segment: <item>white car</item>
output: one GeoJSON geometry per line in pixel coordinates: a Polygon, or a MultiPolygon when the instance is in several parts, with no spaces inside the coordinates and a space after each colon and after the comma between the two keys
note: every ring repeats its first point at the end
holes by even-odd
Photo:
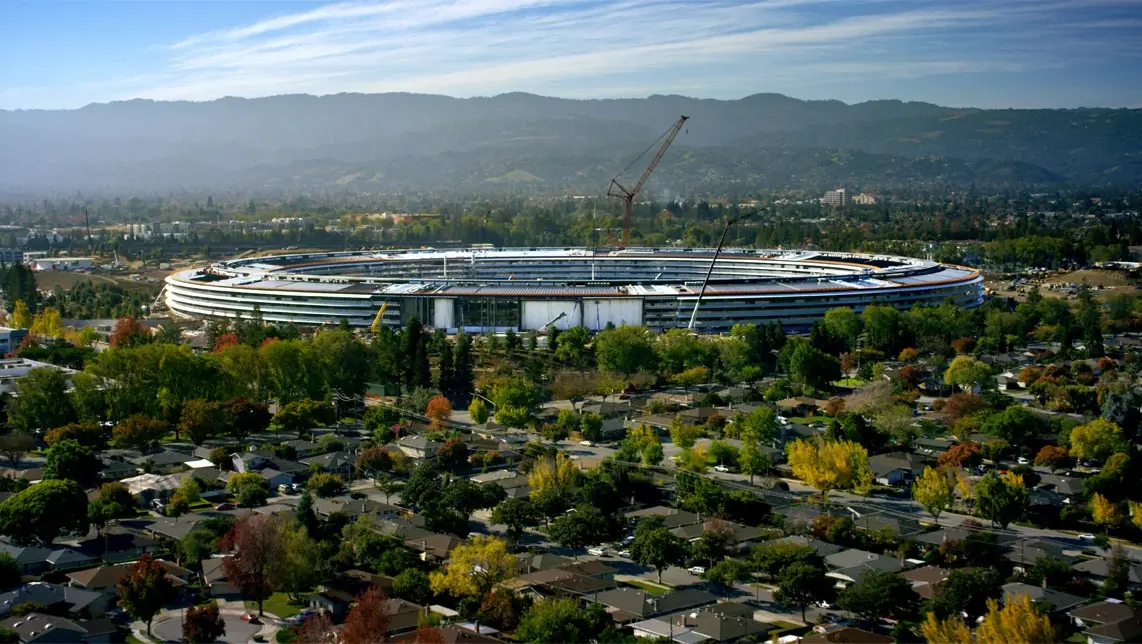
{"type": "Polygon", "coordinates": [[[617,553],[619,557],[626,558],[630,558],[631,554],[630,550],[626,549],[622,550],[617,553]]]}
{"type": "Polygon", "coordinates": [[[703,575],[706,571],[705,567],[698,566],[694,566],[687,569],[689,573],[700,576],[703,575]]]}
{"type": "Polygon", "coordinates": [[[720,464],[714,467],[715,471],[723,473],[727,473],[731,469],[726,466],[720,464]]]}
{"type": "Polygon", "coordinates": [[[604,555],[604,550],[601,548],[591,548],[587,551],[589,555],[596,556],[600,556],[600,557],[604,555]]]}
{"type": "Polygon", "coordinates": [[[594,443],[590,441],[586,440],[584,440],[579,443],[581,446],[590,447],[594,447],[594,443]]]}
{"type": "Polygon", "coordinates": [[[1092,541],[1096,539],[1095,535],[1088,533],[1085,533],[1078,535],[1078,539],[1086,541],[1092,541]]]}
{"type": "Polygon", "coordinates": [[[1029,460],[1025,457],[1021,456],[1017,458],[1017,463],[1021,465],[1024,465],[1029,464],[1029,460]]]}

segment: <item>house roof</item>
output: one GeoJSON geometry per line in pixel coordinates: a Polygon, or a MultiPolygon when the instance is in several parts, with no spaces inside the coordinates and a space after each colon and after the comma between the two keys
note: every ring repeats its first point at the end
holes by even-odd
{"type": "Polygon", "coordinates": [[[1116,642],[1135,642],[1142,638],[1142,616],[1136,614],[1132,617],[1114,622],[1104,624],[1090,628],[1085,631],[1086,635],[1116,642]]]}
{"type": "Polygon", "coordinates": [[[525,554],[518,557],[519,569],[524,573],[529,571],[542,570],[557,568],[571,563],[570,559],[547,552],[533,555],[525,554]]]}
{"type": "Polygon", "coordinates": [[[629,513],[625,516],[629,518],[662,517],[664,521],[664,527],[670,529],[683,526],[696,524],[700,522],[700,518],[697,514],[683,510],[661,506],[656,506],[629,513]]]}
{"type": "Polygon", "coordinates": [[[429,439],[420,434],[404,435],[397,441],[398,445],[405,446],[415,449],[427,449],[431,447],[439,447],[441,443],[429,439]]]}
{"type": "Polygon", "coordinates": [[[780,539],[774,540],[773,543],[790,543],[798,545],[803,545],[811,547],[819,554],[824,557],[834,554],[843,550],[843,548],[834,544],[815,539],[797,535],[792,535],[780,539]]]}
{"type": "Polygon", "coordinates": [[[1067,613],[1070,617],[1079,619],[1088,624],[1106,624],[1132,618],[1136,615],[1136,610],[1121,602],[1103,601],[1073,609],[1067,613]]]}
{"type": "Polygon", "coordinates": [[[132,463],[141,466],[149,461],[156,466],[164,466],[184,464],[198,459],[197,457],[191,454],[170,450],[166,450],[158,453],[139,456],[131,459],[132,463]]]}
{"type": "Polygon", "coordinates": [[[1026,595],[1036,602],[1042,602],[1051,604],[1055,611],[1067,611],[1088,601],[1086,598],[1062,592],[1022,583],[1009,583],[1002,586],[1004,596],[1026,595]]]}
{"type": "Polygon", "coordinates": [[[226,575],[224,567],[224,560],[228,557],[211,557],[201,561],[204,580],[208,583],[226,580],[226,575]]]}
{"type": "MultiPolygon", "coordinates": [[[[1074,569],[1092,576],[1103,578],[1107,577],[1109,574],[1110,561],[1105,558],[1097,558],[1080,562],[1073,566],[1074,569]]],[[[1142,584],[1142,564],[1132,563],[1129,570],[1128,579],[1129,583],[1136,584],[1142,584]]]]}
{"type": "Polygon", "coordinates": [[[828,566],[837,569],[845,569],[860,566],[870,566],[880,570],[898,571],[903,567],[896,558],[887,557],[863,550],[849,549],[826,556],[825,561],[828,566]]]}
{"type": "Polygon", "coordinates": [[[658,596],[634,588],[618,588],[598,594],[595,601],[606,606],[625,612],[637,617],[647,617],[710,604],[717,601],[717,596],[704,590],[693,588],[686,588],[658,596]]]}
{"type": "MultiPolygon", "coordinates": [[[[137,562],[128,562],[111,565],[106,565],[70,573],[66,576],[74,583],[80,586],[91,589],[101,589],[115,586],[121,578],[129,576],[137,562]]],[[[160,559],[155,559],[166,571],[168,577],[178,585],[183,585],[181,579],[190,577],[194,572],[170,562],[160,559]]]]}
{"type": "Polygon", "coordinates": [[[545,586],[554,590],[577,594],[587,594],[609,589],[614,587],[614,582],[607,581],[561,569],[546,569],[524,574],[519,577],[517,586],[528,585],[538,585],[545,586]]]}
{"type": "Polygon", "coordinates": [[[449,625],[434,628],[439,637],[426,640],[421,640],[419,632],[411,632],[390,636],[390,641],[401,642],[439,641],[443,644],[500,644],[504,641],[488,635],[476,633],[466,629],[449,625]]]}
{"type": "Polygon", "coordinates": [[[874,475],[881,476],[896,470],[901,469],[914,470],[922,468],[924,461],[922,457],[916,454],[907,452],[891,452],[870,457],[868,460],[870,469],[874,475]]]}
{"type": "Polygon", "coordinates": [[[801,638],[799,644],[892,644],[893,638],[851,627],[842,627],[822,633],[818,633],[801,638]]]}
{"type": "Polygon", "coordinates": [[[13,544],[5,540],[0,540],[0,553],[5,553],[12,557],[18,565],[26,565],[41,562],[46,562],[53,552],[51,549],[35,546],[21,546],[13,544]]]}
{"type": "Polygon", "coordinates": [[[46,606],[61,603],[69,603],[71,612],[79,612],[102,597],[104,593],[44,582],[30,582],[22,586],[8,592],[0,594],[0,615],[5,615],[9,613],[12,607],[28,602],[33,602],[46,606]]]}
{"type": "Polygon", "coordinates": [[[742,604],[727,602],[703,607],[696,610],[673,616],[673,622],[677,625],[717,641],[735,641],[749,636],[767,632],[775,627],[752,619],[753,609],[742,604]]]}
{"type": "Polygon", "coordinates": [[[615,573],[617,569],[602,562],[597,560],[587,560],[563,565],[559,569],[577,574],[593,577],[603,576],[615,573]]]}
{"type": "Polygon", "coordinates": [[[300,462],[307,465],[315,463],[324,468],[333,468],[342,467],[347,464],[351,466],[353,462],[353,458],[349,453],[338,451],[328,453],[303,459],[300,462]]]}
{"type": "Polygon", "coordinates": [[[0,626],[18,633],[21,642],[35,642],[50,636],[50,641],[79,641],[85,636],[90,635],[89,631],[79,624],[69,619],[34,612],[18,617],[10,617],[0,622],[0,626]],[[61,636],[56,634],[60,631],[65,631],[74,635],[61,636]]]}

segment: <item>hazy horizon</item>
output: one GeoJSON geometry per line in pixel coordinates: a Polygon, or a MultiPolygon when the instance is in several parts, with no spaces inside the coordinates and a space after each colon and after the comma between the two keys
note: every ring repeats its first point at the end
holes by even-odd
{"type": "Polygon", "coordinates": [[[693,0],[390,0],[364,3],[269,0],[265,2],[0,3],[0,20],[14,28],[0,44],[0,59],[13,62],[0,67],[0,109],[74,109],[90,104],[134,99],[210,101],[228,96],[251,98],[281,95],[410,92],[465,98],[519,92],[562,98],[637,98],[660,94],[729,100],[760,93],[776,93],[808,100],[836,99],[849,104],[890,99],[959,107],[1004,108],[1142,107],[1142,5],[1124,0],[1056,0],[1044,3],[1019,0],[693,0]]]}

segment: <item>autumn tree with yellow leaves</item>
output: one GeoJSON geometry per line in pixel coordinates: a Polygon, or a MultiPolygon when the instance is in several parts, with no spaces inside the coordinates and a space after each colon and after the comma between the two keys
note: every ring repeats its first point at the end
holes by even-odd
{"type": "Polygon", "coordinates": [[[929,612],[925,621],[921,626],[921,634],[928,644],[969,644],[971,640],[971,634],[967,626],[962,620],[955,616],[942,620],[936,617],[935,613],[929,612]]]}
{"type": "Polygon", "coordinates": [[[821,490],[824,496],[831,490],[856,489],[866,489],[872,485],[872,474],[869,467],[867,450],[859,444],[848,440],[830,441],[818,439],[812,441],[798,440],[787,446],[788,461],[795,475],[808,484],[821,490]]]}
{"type": "Polygon", "coordinates": [[[1119,504],[1111,501],[1101,494],[1096,493],[1091,498],[1090,505],[1093,519],[1096,524],[1108,528],[1112,528],[1116,527],[1122,523],[1124,519],[1122,509],[1119,504]]]}
{"type": "Polygon", "coordinates": [[[515,576],[517,572],[517,561],[511,552],[507,541],[493,536],[477,536],[469,543],[457,546],[450,555],[448,564],[441,570],[432,572],[429,579],[432,591],[437,594],[446,593],[456,597],[467,597],[484,598],[497,584],[515,576]]]}
{"type": "Polygon", "coordinates": [[[528,481],[531,489],[530,494],[535,497],[550,491],[561,493],[567,492],[578,486],[580,474],[577,464],[562,452],[558,452],[552,457],[545,457],[536,462],[528,476],[528,481]]]}
{"type": "Polygon", "coordinates": [[[913,496],[934,518],[938,524],[939,514],[950,507],[954,501],[956,484],[951,475],[945,470],[926,467],[921,476],[913,484],[913,496]]]}
{"type": "Polygon", "coordinates": [[[1050,644],[1055,641],[1055,633],[1048,616],[1039,612],[1027,594],[1009,595],[1001,609],[995,599],[988,599],[988,612],[982,624],[977,628],[975,640],[976,644],[1010,644],[1014,643],[1037,644],[1050,644]]]}

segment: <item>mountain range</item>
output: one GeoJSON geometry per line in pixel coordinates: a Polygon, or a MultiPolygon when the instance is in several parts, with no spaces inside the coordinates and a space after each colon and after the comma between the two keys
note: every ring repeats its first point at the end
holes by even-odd
{"type": "MultiPolygon", "coordinates": [[[[553,193],[602,194],[612,176],[636,159],[681,114],[692,117],[646,188],[658,196],[790,188],[818,190],[845,184],[876,190],[938,186],[1042,186],[1054,184],[1125,184],[1142,180],[1142,109],[986,110],[890,100],[848,104],[837,101],[804,101],[777,94],[758,94],[732,101],[656,95],[641,99],[575,100],[516,93],[480,98],[392,93],[388,94],[290,95],[253,99],[227,98],[206,102],[162,102],[139,100],[90,105],[76,110],[0,110],[0,190],[12,194],[36,194],[48,191],[100,191],[237,190],[250,192],[315,190],[480,192],[529,191],[553,193]]],[[[623,175],[629,181],[640,173],[644,158],[623,175]]]]}

